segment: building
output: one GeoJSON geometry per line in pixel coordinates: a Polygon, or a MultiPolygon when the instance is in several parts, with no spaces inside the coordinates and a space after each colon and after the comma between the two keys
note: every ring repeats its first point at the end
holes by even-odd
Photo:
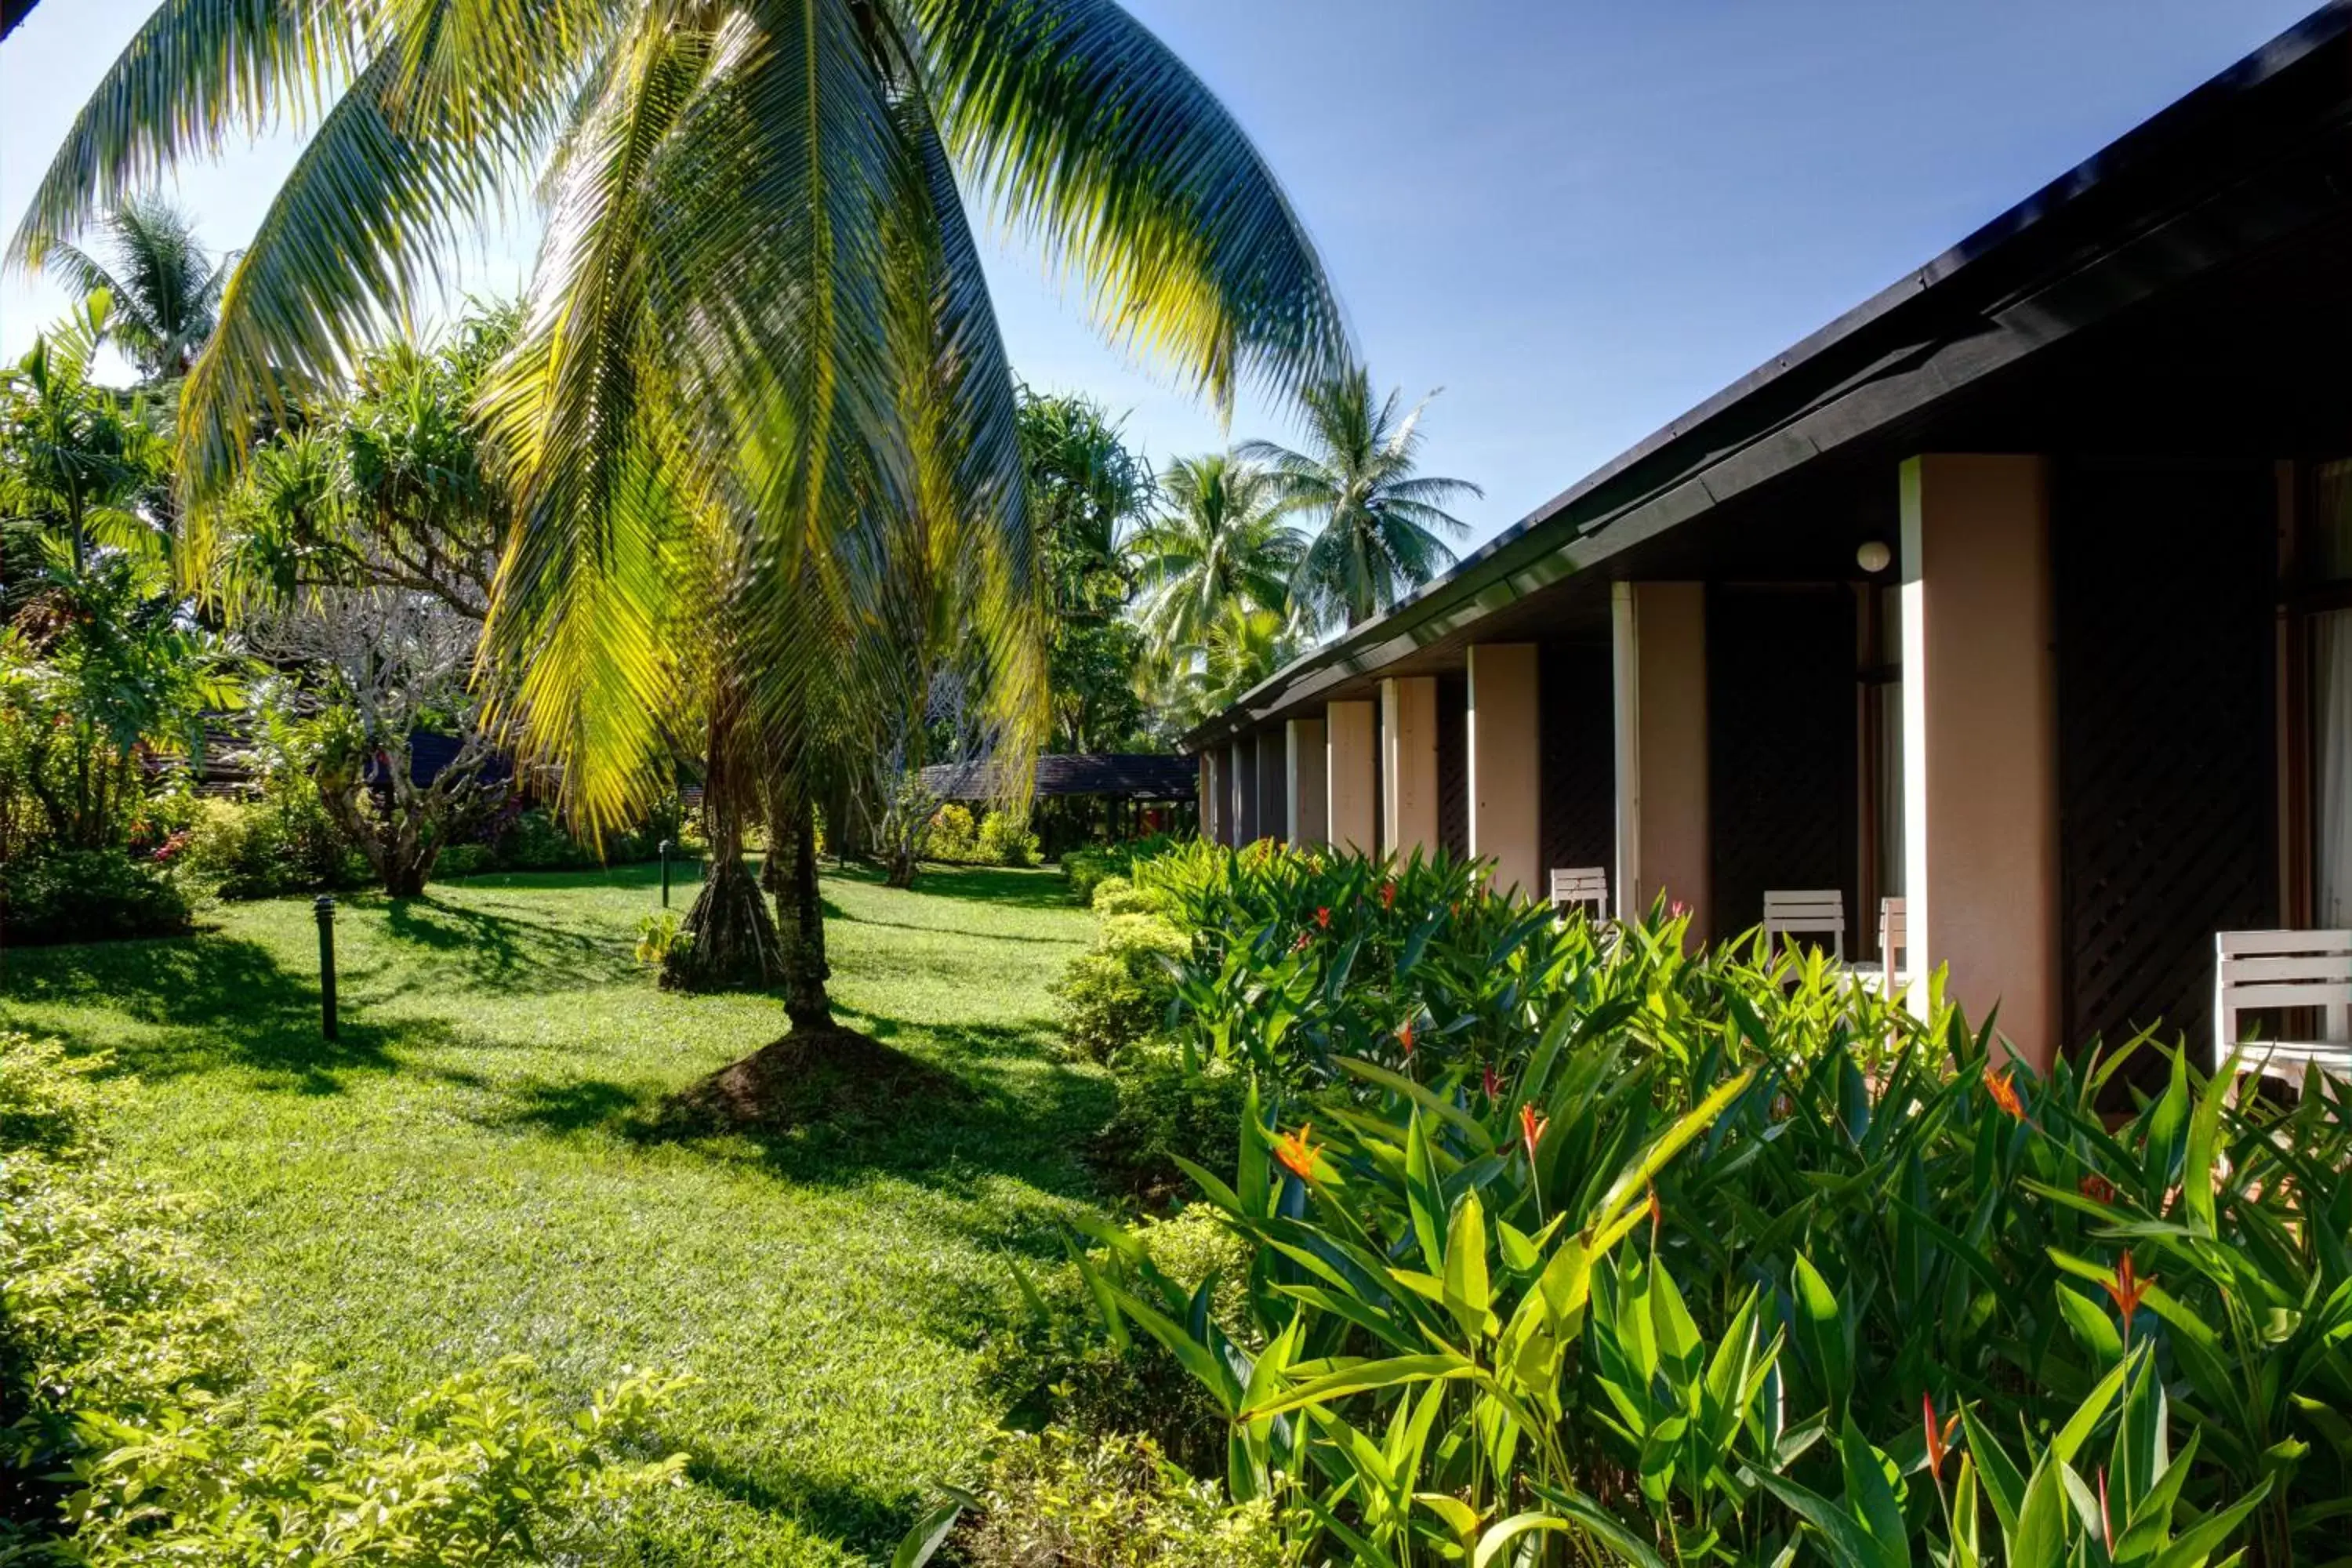
{"type": "Polygon", "coordinates": [[[2203,1037],[2216,930],[2352,922],[2352,5],[2338,0],[1965,239],[1565,491],[1403,604],[1288,667],[1190,734],[1206,831],[1229,844],[1265,836],[1399,850],[1438,846],[1494,859],[1499,881],[1536,891],[1550,868],[1604,866],[1621,914],[1664,895],[1689,905],[1702,937],[1725,938],[1758,923],[1767,889],[1839,889],[1860,951],[1884,897],[1904,900],[1915,969],[1948,963],[1954,993],[1979,1010],[1998,1000],[2001,1030],[2030,1058],[2158,1020],[2203,1037]]]}

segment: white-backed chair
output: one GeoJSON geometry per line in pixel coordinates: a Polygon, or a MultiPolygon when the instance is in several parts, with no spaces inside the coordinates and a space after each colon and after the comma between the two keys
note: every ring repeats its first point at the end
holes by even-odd
{"type": "Polygon", "coordinates": [[[1550,901],[1555,910],[1572,905],[1589,906],[1591,922],[1597,925],[1608,919],[1609,906],[1607,868],[1601,867],[1554,868],[1550,870],[1550,901]]]}
{"type": "Polygon", "coordinates": [[[2214,1059],[2217,1071],[2242,1044],[2246,1068],[2294,1083],[2302,1080],[2305,1064],[2315,1064],[2331,1076],[2352,1083],[2352,930],[2227,931],[2217,932],[2214,1003],[2214,1059]],[[2321,1021],[2318,1039],[2244,1041],[2242,1014],[2263,1009],[2315,1012],[2321,1021]]]}
{"type": "Polygon", "coordinates": [[[1845,917],[1842,891],[1834,889],[1767,890],[1764,900],[1763,931],[1769,952],[1779,947],[1790,936],[1828,937],[1834,956],[1841,963],[1844,958],[1845,917]]]}
{"type": "Polygon", "coordinates": [[[1908,978],[1907,961],[1910,957],[1906,901],[1902,897],[1885,897],[1880,900],[1878,939],[1881,964],[1878,982],[1886,994],[1893,995],[1908,978]]]}

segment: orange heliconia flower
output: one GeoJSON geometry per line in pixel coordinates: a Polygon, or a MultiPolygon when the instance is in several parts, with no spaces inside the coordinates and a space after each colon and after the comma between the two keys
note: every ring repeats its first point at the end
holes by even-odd
{"type": "Polygon", "coordinates": [[[1536,1154],[1537,1147],[1548,1127],[1548,1118],[1538,1113],[1531,1104],[1522,1104],[1519,1112],[1523,1144],[1532,1164],[1536,1154]]]}
{"type": "Polygon", "coordinates": [[[1315,919],[1318,927],[1327,929],[1330,926],[1331,911],[1328,906],[1318,906],[1316,911],[1315,919]]]}
{"type": "Polygon", "coordinates": [[[1997,1075],[1987,1068],[1983,1080],[1990,1096],[1999,1106],[2014,1119],[2023,1121],[2026,1115],[2022,1101],[2013,1083],[2014,1068],[2005,1068],[1997,1075]]]}
{"type": "Polygon", "coordinates": [[[1409,1057],[1414,1049],[1414,1033],[1412,1022],[1409,1019],[1396,1030],[1396,1037],[1404,1054],[1409,1057]]]}
{"type": "Polygon", "coordinates": [[[2144,1278],[2137,1274],[2132,1254],[2126,1249],[2118,1264],[2113,1280],[2100,1282],[2115,1302],[2122,1315],[2124,1338],[2128,1341],[2132,1321],[2149,1286],[2155,1282],[2152,1277],[2144,1278]]]}
{"type": "Polygon", "coordinates": [[[1397,889],[1393,880],[1386,880],[1381,885],[1380,890],[1380,898],[1381,905],[1384,910],[1393,909],[1397,889]]]}
{"type": "Polygon", "coordinates": [[[1287,1170],[1303,1181],[1312,1181],[1318,1151],[1310,1141],[1311,1122],[1302,1124],[1297,1132],[1286,1134],[1276,1142],[1274,1152],[1278,1162],[1287,1170]]]}
{"type": "Polygon", "coordinates": [[[1959,1418],[1957,1414],[1943,1422],[1939,1428],[1931,1394],[1922,1392],[1923,1418],[1927,1452],[1932,1475],[1939,1482],[1941,1466],[1946,1457],[1950,1436],[1959,1418]]]}
{"type": "Polygon", "coordinates": [[[2078,1183],[2078,1190],[2081,1194],[2100,1205],[2112,1205],[2116,1200],[2116,1190],[2113,1183],[2098,1173],[2094,1173],[2084,1175],[2078,1183]]]}
{"type": "Polygon", "coordinates": [[[1647,1206],[1650,1222],[1652,1247],[1654,1254],[1656,1250],[1663,1223],[1663,1208],[1654,1182],[1649,1184],[1647,1206]]]}

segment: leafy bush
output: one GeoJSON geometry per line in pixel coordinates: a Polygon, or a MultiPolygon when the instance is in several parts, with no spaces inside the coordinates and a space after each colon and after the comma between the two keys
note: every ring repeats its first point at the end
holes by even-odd
{"type": "Polygon", "coordinates": [[[981,824],[977,847],[978,855],[986,862],[1018,868],[1035,865],[1038,854],[1038,837],[1024,819],[999,812],[990,812],[981,824]]]}
{"type": "Polygon", "coordinates": [[[1106,921],[1092,948],[1075,958],[1055,987],[1066,1039],[1072,1051],[1087,1059],[1104,1062],[1160,1024],[1175,987],[1169,965],[1190,953],[1191,941],[1169,922],[1150,915],[1119,915],[1106,921]]]}
{"type": "Polygon", "coordinates": [[[100,1087],[103,1058],[68,1058],[53,1044],[0,1033],[0,1561],[61,1561],[109,1568],[165,1563],[331,1563],[415,1565],[516,1562],[554,1555],[599,1514],[679,1472],[682,1456],[647,1463],[639,1452],[650,1416],[678,1384],[657,1377],[626,1377],[566,1419],[518,1391],[520,1363],[456,1378],[412,1402],[390,1423],[326,1393],[306,1367],[250,1385],[232,1297],[196,1255],[184,1199],[120,1173],[106,1159],[97,1119],[123,1086],[100,1087]]]}
{"type": "Polygon", "coordinates": [[[668,962],[672,954],[690,946],[694,939],[693,932],[682,930],[680,918],[676,912],[665,910],[641,916],[637,923],[635,956],[639,963],[660,968],[668,962]]]}
{"type": "MultiPolygon", "coordinates": [[[[1034,1435],[1007,1433],[1001,1438],[977,1497],[976,1517],[956,1531],[953,1548],[969,1568],[1277,1568],[1288,1561],[1265,1502],[1233,1506],[1213,1483],[1196,1482],[1164,1459],[1148,1438],[1073,1433],[1056,1426],[1034,1435]]],[[[926,1551],[901,1560],[919,1563],[931,1554],[926,1551]]]]}
{"type": "Polygon", "coordinates": [[[435,864],[434,872],[436,879],[449,879],[483,874],[497,868],[497,858],[492,847],[487,844],[467,842],[449,845],[443,848],[435,864]]]}
{"type": "Polygon", "coordinates": [[[547,808],[531,806],[516,814],[495,841],[496,863],[504,868],[521,870],[552,870],[595,869],[604,863],[593,847],[573,837],[547,808]]]}
{"type": "Polygon", "coordinates": [[[931,817],[922,853],[926,858],[954,863],[969,862],[975,858],[977,851],[977,830],[975,822],[969,809],[960,804],[950,803],[940,806],[931,817]]]}
{"type": "Polygon", "coordinates": [[[1124,1048],[1118,1057],[1115,1077],[1118,1102],[1114,1115],[1096,1142],[1096,1163],[1121,1186],[1148,1194],[1165,1192],[1183,1183],[1176,1160],[1181,1156],[1216,1169],[1229,1168],[1237,1152],[1236,1130],[1248,1080],[1245,1072],[1225,1062],[1189,1070],[1176,1047],[1146,1039],[1124,1048]]]}
{"type": "Polygon", "coordinates": [[[1166,915],[1173,911],[1173,900],[1169,895],[1156,889],[1136,887],[1125,877],[1115,874],[1105,878],[1097,885],[1091,906],[1094,912],[1104,917],[1129,914],[1166,915]]]}
{"type": "Polygon", "coordinates": [[[1234,1426],[1223,1466],[1238,1494],[1303,1502],[1315,1520],[1294,1544],[1369,1561],[1447,1556],[1552,1563],[1598,1552],[1645,1562],[1769,1561],[1791,1549],[1840,1562],[1993,1561],[1995,1522],[2021,1561],[2156,1562],[2145,1545],[2178,1530],[2170,1563],[2242,1550],[2263,1568],[2327,1559],[2352,1479],[2352,1104],[2316,1074],[2293,1110],[2242,1100],[2168,1051],[2165,1092],[2118,1113],[2107,1102],[2149,1040],[2061,1062],[2045,1079],[2008,1060],[1928,984],[1923,1018],[1852,984],[1822,960],[1734,947],[1685,957],[1679,923],[1661,917],[1597,934],[1448,883],[1460,868],[1180,852],[1180,866],[1137,868],[1204,921],[1177,1042],[1189,1062],[1255,1067],[1275,1106],[1247,1098],[1231,1174],[1185,1167],[1251,1251],[1244,1331],[1226,1329],[1138,1242],[1077,1261],[1112,1334],[1151,1339],[1200,1378],[1234,1426]],[[2097,1531],[2095,1451],[2131,1469],[2106,1483],[2134,1542],[2097,1531]],[[2173,1457],[2162,1489],[2147,1436],[2159,1427],[2173,1457]],[[2018,1432],[2037,1435],[2021,1463],[1995,1446],[2018,1432]]]}
{"type": "Polygon", "coordinates": [[[364,885],[370,879],[365,859],[347,844],[334,827],[314,789],[290,779],[268,786],[260,799],[247,804],[205,798],[196,802],[183,862],[191,879],[223,899],[242,900],[364,885]]]}
{"type": "Polygon", "coordinates": [[[0,871],[0,900],[5,900],[5,940],[20,945],[80,942],[185,934],[191,928],[189,901],[163,868],[152,861],[136,860],[121,848],[83,850],[50,849],[22,856],[0,871]]]}
{"type": "Polygon", "coordinates": [[[1190,839],[1181,841],[1168,835],[1150,835],[1141,838],[1108,845],[1072,848],[1063,852],[1059,863],[1075,902],[1090,908],[1097,887],[1105,877],[1114,875],[1129,876],[1137,862],[1165,856],[1190,839]]]}

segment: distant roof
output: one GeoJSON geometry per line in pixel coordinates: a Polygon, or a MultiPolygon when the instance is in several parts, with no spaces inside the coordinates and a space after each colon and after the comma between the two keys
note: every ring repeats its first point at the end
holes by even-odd
{"type": "MultiPolygon", "coordinates": [[[[1180,755],[1135,753],[1042,755],[1036,762],[1034,794],[1040,796],[1095,795],[1155,799],[1189,799],[1197,789],[1197,763],[1180,755]]],[[[982,800],[1008,793],[993,763],[936,765],[922,770],[923,787],[932,795],[948,800],[982,800]]]]}

